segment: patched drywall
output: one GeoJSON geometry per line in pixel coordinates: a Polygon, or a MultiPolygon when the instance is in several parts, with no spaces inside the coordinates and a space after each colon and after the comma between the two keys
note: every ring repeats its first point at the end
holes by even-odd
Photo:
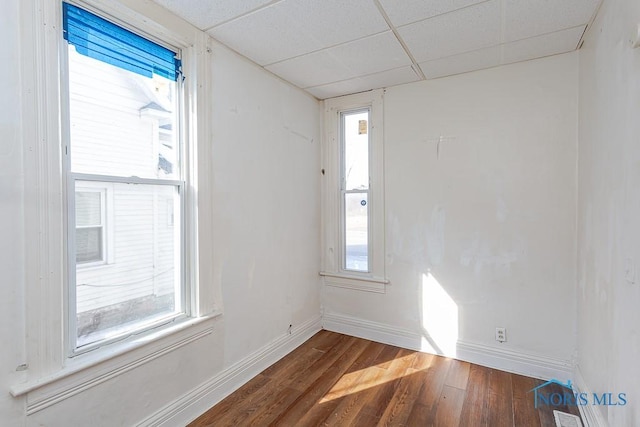
{"type": "Polygon", "coordinates": [[[231,328],[225,342],[225,362],[230,364],[264,344],[266,338],[285,332],[290,324],[298,325],[310,318],[311,313],[319,314],[319,177],[319,159],[320,151],[318,102],[229,50],[217,44],[214,51],[212,96],[214,108],[212,120],[213,140],[214,222],[217,226],[214,235],[215,250],[213,263],[221,281],[226,322],[231,328]]]}
{"type": "Polygon", "coordinates": [[[575,353],[575,328],[576,198],[577,54],[573,53],[451,77],[387,88],[384,96],[386,251],[386,273],[391,282],[383,295],[326,286],[323,301],[325,313],[347,316],[422,335],[425,348],[446,353],[455,341],[569,362],[575,353]],[[508,342],[500,344],[494,339],[495,327],[506,327],[508,342]],[[437,316],[432,312],[435,307],[443,307],[437,316]],[[442,344],[434,337],[449,337],[442,344]]]}
{"type": "Polygon", "coordinates": [[[596,407],[612,426],[634,426],[640,424],[640,313],[638,307],[640,300],[640,219],[640,49],[632,47],[640,22],[640,3],[635,0],[604,1],[596,20],[586,35],[580,54],[579,154],[578,247],[578,365],[587,387],[594,393],[627,393],[629,403],[624,406],[596,407]]]}

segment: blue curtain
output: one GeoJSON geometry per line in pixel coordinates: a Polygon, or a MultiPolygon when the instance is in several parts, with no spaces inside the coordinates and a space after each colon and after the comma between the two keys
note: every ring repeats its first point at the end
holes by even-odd
{"type": "Polygon", "coordinates": [[[150,77],[154,74],[176,81],[180,73],[180,61],[172,51],[93,14],[85,10],[63,2],[63,32],[65,40],[76,48],[78,53],[145,76],[150,77]]]}

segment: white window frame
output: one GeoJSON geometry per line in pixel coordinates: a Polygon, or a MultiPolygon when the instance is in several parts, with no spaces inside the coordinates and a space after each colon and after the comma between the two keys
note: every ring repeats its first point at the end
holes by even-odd
{"type": "MultiPolygon", "coordinates": [[[[113,215],[111,199],[112,201],[112,192],[108,190],[107,185],[82,185],[75,187],[75,192],[96,193],[100,194],[100,210],[102,234],[102,257],[100,260],[80,262],[75,262],[76,267],[82,269],[87,269],[95,267],[100,267],[112,263],[113,245],[113,238],[111,232],[113,231],[112,224],[113,215]]],[[[71,243],[75,237],[70,235],[68,241],[68,246],[71,246],[71,243]]],[[[69,226],[69,232],[77,232],[78,227],[76,223],[73,231],[69,226]]],[[[69,248],[69,252],[76,252],[76,248],[69,248]]],[[[92,228],[96,226],[85,226],[81,228],[92,228]]]]}
{"type": "Polygon", "coordinates": [[[324,285],[371,292],[384,293],[389,282],[385,273],[384,177],[383,144],[384,140],[383,121],[383,89],[324,100],[324,133],[322,144],[322,271],[324,285]],[[344,190],[343,174],[344,146],[341,114],[354,112],[369,110],[369,163],[368,214],[368,271],[364,272],[346,269],[345,261],[344,190]]]}
{"type": "Polygon", "coordinates": [[[184,219],[187,244],[184,250],[187,268],[187,294],[189,313],[181,320],[69,358],[66,320],[68,271],[65,241],[69,231],[65,221],[67,210],[63,163],[65,147],[61,122],[66,115],[61,76],[65,71],[64,53],[68,46],[62,35],[62,2],[58,0],[34,0],[21,3],[22,79],[22,113],[25,126],[23,130],[25,175],[25,264],[31,266],[26,272],[24,293],[26,312],[24,328],[26,341],[23,381],[12,386],[10,391],[13,396],[27,395],[26,414],[32,414],[212,333],[218,316],[222,313],[220,282],[210,267],[213,252],[211,150],[209,120],[196,120],[200,116],[206,118],[211,110],[210,82],[211,40],[206,34],[187,24],[157,4],[135,0],[74,0],[70,3],[99,14],[154,41],[162,41],[181,50],[184,80],[183,139],[185,143],[185,160],[189,165],[186,178],[184,219]]]}

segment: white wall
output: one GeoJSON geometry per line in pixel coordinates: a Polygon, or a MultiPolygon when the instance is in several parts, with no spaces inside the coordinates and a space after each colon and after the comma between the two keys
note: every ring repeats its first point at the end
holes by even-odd
{"type": "Polygon", "coordinates": [[[212,121],[214,146],[213,173],[214,184],[215,236],[214,268],[222,283],[225,320],[230,327],[225,343],[225,361],[229,364],[265,342],[265,338],[285,332],[290,324],[299,324],[319,313],[319,233],[320,122],[319,103],[312,97],[266,73],[260,68],[220,45],[216,45],[213,62],[213,83],[214,109],[212,121]]]}
{"type": "MultiPolygon", "coordinates": [[[[209,165],[213,169],[214,243],[215,259],[210,260],[221,284],[224,314],[215,323],[213,333],[27,417],[24,412],[26,397],[12,398],[6,391],[21,378],[14,368],[24,361],[24,278],[26,270],[33,267],[23,263],[24,234],[23,211],[34,208],[23,204],[23,193],[33,190],[23,186],[22,153],[30,142],[21,140],[20,130],[34,123],[22,123],[20,115],[20,74],[4,66],[0,82],[3,96],[0,105],[0,278],[0,342],[5,344],[0,351],[0,421],[2,426],[27,425],[65,426],[76,425],[134,425],[259,350],[286,339],[290,323],[294,328],[319,317],[319,105],[315,99],[285,83],[216,43],[213,50],[212,87],[209,94],[214,98],[212,116],[199,119],[212,121],[214,157],[209,165]]],[[[5,42],[0,49],[1,58],[5,64],[19,64],[20,40],[19,0],[6,0],[0,20],[0,35],[5,42]]]]}
{"type": "Polygon", "coordinates": [[[580,52],[579,160],[578,251],[578,364],[586,385],[593,393],[627,393],[629,404],[625,407],[598,407],[611,426],[635,426],[640,424],[640,309],[640,191],[640,49],[632,49],[629,42],[635,34],[640,20],[640,3],[636,0],[609,0],[604,2],[580,52]]]}
{"type": "MultiPolygon", "coordinates": [[[[0,122],[0,272],[0,342],[4,343],[0,352],[0,382],[3,391],[0,395],[0,424],[9,426],[20,425],[23,419],[23,402],[19,399],[12,399],[6,390],[11,383],[21,380],[22,375],[16,372],[16,367],[24,362],[24,304],[23,300],[24,272],[24,243],[22,239],[23,221],[23,181],[20,102],[20,73],[3,66],[0,75],[0,122]]],[[[0,45],[0,61],[5,64],[19,64],[19,0],[3,2],[4,11],[0,16],[0,38],[5,41],[0,45]]]]}
{"type": "Polygon", "coordinates": [[[575,351],[576,176],[577,54],[568,54],[456,76],[388,88],[384,98],[386,233],[386,273],[391,282],[385,294],[375,294],[326,286],[322,297],[326,315],[346,316],[411,334],[432,335],[422,347],[447,352],[450,328],[463,344],[479,344],[485,351],[508,350],[527,356],[543,356],[561,364],[570,361],[575,351]],[[430,292],[433,282],[422,276],[430,273],[456,305],[448,310],[444,292],[430,292]],[[508,343],[500,344],[494,340],[494,329],[499,326],[507,328],[508,343]]]}

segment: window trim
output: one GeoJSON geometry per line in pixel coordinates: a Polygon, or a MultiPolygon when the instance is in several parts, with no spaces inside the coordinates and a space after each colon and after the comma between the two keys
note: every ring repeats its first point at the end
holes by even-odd
{"type": "Polygon", "coordinates": [[[389,281],[386,277],[385,268],[384,181],[383,146],[383,97],[384,91],[381,89],[368,92],[324,100],[324,131],[322,149],[323,174],[322,185],[322,268],[320,274],[325,285],[384,294],[389,281]],[[344,145],[342,134],[342,113],[355,112],[369,110],[369,186],[368,191],[369,271],[346,270],[344,230],[343,196],[344,188],[343,177],[344,145]]]}
{"type": "Polygon", "coordinates": [[[193,283],[187,296],[193,311],[188,319],[161,330],[154,330],[73,358],[69,358],[64,337],[67,300],[65,296],[66,266],[64,244],[66,233],[66,187],[61,180],[63,152],[60,118],[64,108],[60,101],[62,91],[60,74],[65,72],[61,55],[67,45],[62,36],[62,6],[60,0],[34,0],[20,5],[21,32],[22,114],[24,126],[23,131],[25,229],[25,264],[33,267],[26,270],[24,295],[26,310],[24,322],[25,340],[24,365],[28,367],[19,378],[21,382],[13,385],[10,391],[13,396],[27,395],[26,412],[31,414],[138,366],[211,333],[216,319],[222,313],[220,280],[211,269],[210,262],[198,262],[213,259],[213,228],[210,127],[207,119],[198,121],[196,117],[208,117],[211,110],[210,87],[211,38],[156,4],[131,0],[115,2],[104,0],[74,0],[69,2],[100,14],[127,28],[134,28],[153,41],[160,39],[182,50],[183,72],[189,77],[184,81],[185,99],[183,118],[186,147],[185,153],[191,166],[185,195],[191,205],[199,207],[185,211],[186,232],[193,243],[184,250],[189,263],[188,280],[193,283]]]}

